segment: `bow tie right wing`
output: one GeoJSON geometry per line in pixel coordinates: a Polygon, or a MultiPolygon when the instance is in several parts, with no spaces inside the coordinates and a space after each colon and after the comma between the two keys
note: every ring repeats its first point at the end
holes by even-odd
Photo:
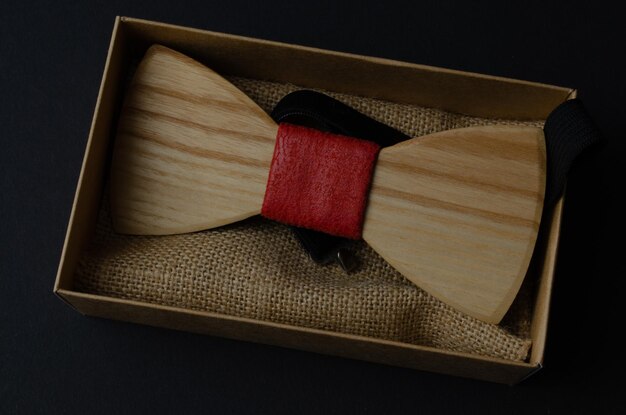
{"type": "Polygon", "coordinates": [[[499,322],[511,304],[527,271],[537,236],[543,207],[546,167],[546,153],[543,132],[540,128],[512,126],[487,126],[450,130],[410,140],[382,150],[374,174],[363,232],[364,239],[384,258],[407,278],[436,297],[458,309],[481,320],[493,323],[499,322]]]}

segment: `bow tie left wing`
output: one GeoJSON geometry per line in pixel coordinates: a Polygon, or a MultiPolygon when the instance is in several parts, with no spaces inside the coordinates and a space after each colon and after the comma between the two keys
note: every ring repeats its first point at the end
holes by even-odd
{"type": "Polygon", "coordinates": [[[152,235],[178,234],[212,228],[247,218],[260,212],[270,167],[278,127],[268,114],[232,84],[212,70],[184,55],[162,46],[156,45],[150,48],[139,66],[129,89],[121,112],[111,169],[111,207],[114,227],[120,233],[152,235]]]}

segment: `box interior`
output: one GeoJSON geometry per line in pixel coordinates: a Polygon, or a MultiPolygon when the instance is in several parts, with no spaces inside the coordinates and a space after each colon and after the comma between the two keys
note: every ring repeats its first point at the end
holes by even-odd
{"type": "MultiPolygon", "coordinates": [[[[423,106],[478,117],[536,120],[544,119],[554,107],[575,94],[569,89],[403,63],[375,58],[369,58],[183,28],[133,19],[122,18],[117,20],[87,148],[55,288],[60,295],[81,311],[94,314],[93,305],[80,306],[81,299],[100,299],[103,308],[106,301],[117,304],[140,305],[137,301],[114,299],[75,291],[74,274],[81,254],[93,236],[103,191],[111,142],[126,80],[132,63],[138,59],[150,44],[160,43],[190,55],[225,75],[294,84],[305,87],[386,100],[398,103],[423,106]],[[415,88],[405,88],[408,83],[415,88]]],[[[463,357],[472,361],[495,362],[525,369],[525,373],[542,363],[548,310],[562,205],[561,200],[550,216],[543,221],[542,237],[537,247],[545,252],[534,259],[533,266],[540,277],[530,330],[533,346],[528,362],[517,363],[459,353],[455,354],[432,349],[440,355],[463,357]]],[[[328,336],[381,345],[393,343],[396,354],[400,348],[415,351],[430,348],[335,333],[323,333],[328,336]]],[[[299,328],[253,320],[255,324],[314,333],[314,329],[299,328]]],[[[154,309],[184,312],[187,316],[200,314],[187,310],[149,305],[154,309]]],[[[228,320],[228,316],[205,312],[204,316],[228,320]]],[[[279,344],[289,345],[290,341],[283,339],[279,344]]],[[[154,325],[169,325],[155,320],[154,325]]],[[[342,354],[331,348],[328,353],[342,354]]],[[[274,339],[267,339],[268,343],[279,343],[274,339]]],[[[225,333],[231,337],[248,337],[225,333]]],[[[186,329],[178,323],[173,327],[186,329]]]]}

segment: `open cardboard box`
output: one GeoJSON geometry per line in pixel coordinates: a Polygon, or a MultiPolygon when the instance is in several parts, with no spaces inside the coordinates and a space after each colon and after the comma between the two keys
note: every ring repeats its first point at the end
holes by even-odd
{"type": "Polygon", "coordinates": [[[92,238],[102,197],[109,159],[126,80],[133,65],[151,44],[159,43],[200,59],[222,74],[290,83],[301,86],[375,98],[400,103],[412,104],[481,117],[526,120],[544,119],[560,103],[575,96],[575,91],[571,89],[443,69],[223,34],[122,17],[116,19],[109,51],[76,193],[54,290],[59,297],[83,314],[264,343],[442,373],[512,384],[524,379],[542,366],[552,285],[563,201],[544,215],[541,233],[533,262],[539,279],[531,325],[532,349],[527,362],[518,362],[354,335],[307,328],[84,293],[75,289],[74,278],[80,255],[92,238]]]}

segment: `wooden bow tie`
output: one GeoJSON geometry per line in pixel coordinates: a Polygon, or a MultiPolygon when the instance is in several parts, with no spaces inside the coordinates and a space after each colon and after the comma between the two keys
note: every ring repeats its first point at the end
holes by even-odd
{"type": "MultiPolygon", "coordinates": [[[[546,163],[545,146],[542,129],[531,127],[487,126],[451,130],[409,140],[380,151],[374,172],[363,227],[363,237],[386,261],[414,283],[451,306],[474,317],[490,323],[499,322],[511,304],[527,271],[537,236],[543,205],[546,163]]],[[[263,203],[278,127],[262,109],[233,85],[211,70],[188,57],[156,44],[148,50],[137,71],[123,106],[111,169],[111,203],[114,227],[121,233],[160,235],[198,231],[231,223],[259,214],[263,203]]]]}

